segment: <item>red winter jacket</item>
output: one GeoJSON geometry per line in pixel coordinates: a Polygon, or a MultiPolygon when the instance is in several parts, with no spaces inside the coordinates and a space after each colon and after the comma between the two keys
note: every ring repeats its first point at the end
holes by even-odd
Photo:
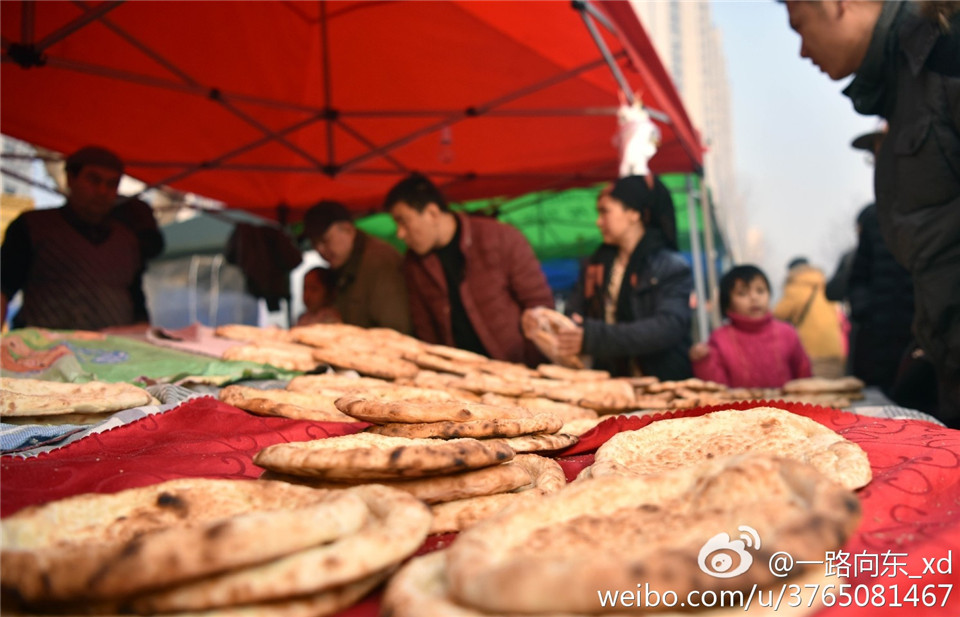
{"type": "Polygon", "coordinates": [[[701,360],[693,363],[693,370],[696,377],[725,384],[732,387],[778,388],[788,381],[811,376],[811,364],[796,332],[789,324],[776,319],[769,313],[763,317],[756,319],[730,313],[730,323],[714,331],[709,340],[710,354],[701,360]]]}
{"type": "MultiPolygon", "coordinates": [[[[552,293],[530,245],[524,236],[515,228],[491,219],[472,217],[457,212],[461,233],[460,248],[465,258],[465,270],[460,292],[465,311],[477,335],[492,358],[506,361],[531,363],[541,361],[534,347],[526,341],[521,329],[521,315],[525,309],[540,306],[554,307],[552,293]]],[[[408,250],[403,267],[410,298],[411,315],[415,336],[424,341],[454,346],[447,284],[439,258],[432,252],[423,257],[408,250]]]]}

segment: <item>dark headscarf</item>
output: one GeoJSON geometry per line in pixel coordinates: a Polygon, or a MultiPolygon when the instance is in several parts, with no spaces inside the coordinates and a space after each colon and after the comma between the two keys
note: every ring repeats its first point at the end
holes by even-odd
{"type": "Polygon", "coordinates": [[[642,222],[647,229],[658,229],[663,235],[667,246],[673,250],[678,250],[676,222],[673,200],[670,192],[662,182],[654,176],[651,188],[647,176],[630,176],[617,180],[609,194],[623,203],[624,207],[640,212],[642,222]]]}

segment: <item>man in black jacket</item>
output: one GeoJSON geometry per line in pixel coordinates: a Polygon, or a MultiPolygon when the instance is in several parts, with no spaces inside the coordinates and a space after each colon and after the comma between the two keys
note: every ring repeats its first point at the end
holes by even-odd
{"type": "Polygon", "coordinates": [[[887,120],[889,129],[876,157],[875,186],[878,219],[885,242],[899,263],[908,269],[914,281],[915,311],[914,329],[919,343],[938,371],[939,386],[939,415],[947,425],[960,428],[960,11],[956,2],[841,2],[786,2],[791,27],[802,36],[801,56],[809,59],[836,81],[855,73],[855,78],[844,91],[860,114],[879,115],[887,120]]]}

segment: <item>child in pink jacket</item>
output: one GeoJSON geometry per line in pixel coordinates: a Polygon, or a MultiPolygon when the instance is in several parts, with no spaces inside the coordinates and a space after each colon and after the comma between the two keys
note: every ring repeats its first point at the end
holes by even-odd
{"type": "Polygon", "coordinates": [[[794,328],[786,323],[773,318],[770,309],[770,284],[764,273],[755,266],[745,265],[733,268],[722,277],[720,287],[720,307],[730,322],[712,333],[708,343],[698,343],[691,348],[690,357],[696,377],[725,384],[732,387],[776,388],[793,379],[811,376],[811,365],[794,328]]]}

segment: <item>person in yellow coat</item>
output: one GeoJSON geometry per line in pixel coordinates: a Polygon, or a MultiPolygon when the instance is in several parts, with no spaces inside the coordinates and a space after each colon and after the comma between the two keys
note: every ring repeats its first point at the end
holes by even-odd
{"type": "Polygon", "coordinates": [[[796,329],[802,344],[811,361],[813,375],[818,377],[838,378],[844,375],[845,355],[842,329],[836,305],[827,299],[825,294],[826,278],[820,269],[810,265],[805,259],[799,258],[791,262],[782,297],[774,309],[774,316],[793,325],[796,329]]]}

